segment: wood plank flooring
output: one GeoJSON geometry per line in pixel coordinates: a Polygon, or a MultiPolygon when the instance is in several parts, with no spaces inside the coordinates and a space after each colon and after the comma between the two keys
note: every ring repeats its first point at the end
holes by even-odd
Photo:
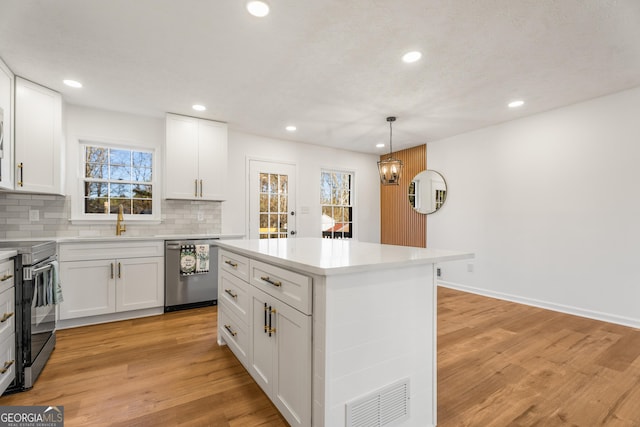
{"type": "MultiPolygon", "coordinates": [[[[640,334],[638,330],[441,288],[438,293],[438,425],[442,427],[467,426],[640,426],[640,334]]],[[[66,426],[287,426],[283,418],[226,347],[218,347],[215,341],[216,307],[209,307],[145,318],[59,331],[56,350],[33,389],[27,392],[0,397],[0,405],[64,405],[66,426]]]]}
{"type": "Polygon", "coordinates": [[[438,426],[586,426],[640,426],[640,330],[469,294],[440,287],[438,315],[438,426]]]}

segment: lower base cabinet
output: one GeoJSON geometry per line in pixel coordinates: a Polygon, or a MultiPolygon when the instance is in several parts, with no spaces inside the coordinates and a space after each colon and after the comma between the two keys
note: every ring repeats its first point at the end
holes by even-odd
{"type": "Polygon", "coordinates": [[[289,298],[297,302],[299,295],[308,295],[311,285],[310,278],[246,258],[224,250],[219,250],[219,260],[218,335],[220,343],[226,343],[291,426],[311,427],[312,383],[312,317],[310,313],[305,313],[282,301],[289,298]],[[288,295],[281,296],[285,288],[288,295]]]}
{"type": "Polygon", "coordinates": [[[11,259],[0,262],[0,396],[8,388],[15,378],[16,374],[16,357],[15,312],[15,279],[14,260],[11,259]]]}
{"type": "Polygon", "coordinates": [[[301,426],[310,425],[311,398],[311,318],[255,288],[251,287],[252,320],[249,371],[255,380],[268,395],[283,415],[292,426],[301,426]]]}
{"type": "Polygon", "coordinates": [[[117,243],[120,246],[91,244],[66,244],[61,247],[60,275],[63,286],[64,301],[59,304],[59,319],[66,320],[164,306],[164,267],[163,246],[161,242],[156,244],[142,245],[135,243],[117,243]],[[121,257],[112,257],[117,253],[121,253],[121,257]]]}

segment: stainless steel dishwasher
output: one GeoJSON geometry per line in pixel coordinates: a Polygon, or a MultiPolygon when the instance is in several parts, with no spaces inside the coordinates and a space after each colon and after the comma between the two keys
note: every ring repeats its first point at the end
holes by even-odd
{"type": "Polygon", "coordinates": [[[214,244],[216,239],[197,239],[193,240],[165,240],[165,312],[204,306],[217,305],[217,248],[214,244]],[[195,259],[191,259],[190,248],[201,250],[206,246],[208,246],[207,272],[188,267],[195,259]]]}

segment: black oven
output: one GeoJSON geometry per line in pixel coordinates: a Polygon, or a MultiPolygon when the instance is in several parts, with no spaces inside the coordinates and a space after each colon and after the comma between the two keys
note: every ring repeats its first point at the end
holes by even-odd
{"type": "Polygon", "coordinates": [[[22,242],[6,241],[0,243],[0,248],[9,248],[18,250],[16,266],[16,368],[16,381],[8,388],[8,392],[25,390],[31,388],[48,360],[55,346],[55,317],[56,287],[54,281],[54,272],[57,258],[55,241],[28,241],[22,242]]]}

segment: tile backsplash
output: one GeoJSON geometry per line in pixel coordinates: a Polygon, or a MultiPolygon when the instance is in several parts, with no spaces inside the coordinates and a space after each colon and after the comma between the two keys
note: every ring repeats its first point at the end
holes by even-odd
{"type": "MultiPolygon", "coordinates": [[[[0,239],[72,237],[81,236],[111,236],[115,234],[115,220],[104,224],[72,224],[69,219],[71,215],[71,202],[69,197],[62,196],[0,192],[0,239]]],[[[126,236],[134,236],[185,234],[219,234],[221,230],[221,202],[177,200],[162,200],[160,224],[146,224],[130,221],[125,221],[127,227],[126,236]]]]}

